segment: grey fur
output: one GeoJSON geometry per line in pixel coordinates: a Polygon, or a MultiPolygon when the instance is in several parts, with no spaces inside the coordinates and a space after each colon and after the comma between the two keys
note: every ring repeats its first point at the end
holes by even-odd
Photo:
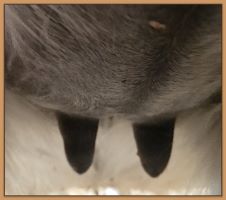
{"type": "Polygon", "coordinates": [[[33,102],[43,107],[71,114],[92,116],[98,118],[115,115],[122,115],[130,119],[138,120],[144,117],[151,117],[171,114],[203,104],[214,95],[221,90],[221,5],[109,5],[5,5],[5,20],[6,84],[8,88],[25,96],[33,102]],[[150,26],[149,20],[155,20],[165,25],[165,29],[157,30],[150,26]]]}

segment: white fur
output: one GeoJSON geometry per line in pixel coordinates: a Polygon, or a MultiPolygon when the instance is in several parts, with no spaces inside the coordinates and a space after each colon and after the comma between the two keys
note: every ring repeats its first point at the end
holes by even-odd
{"type": "Polygon", "coordinates": [[[181,114],[176,123],[172,154],[168,165],[165,171],[157,178],[152,178],[145,173],[136,154],[136,148],[131,125],[129,122],[122,119],[114,119],[112,124],[108,124],[104,121],[102,121],[98,131],[94,161],[91,168],[83,175],[79,175],[74,172],[69,165],[64,154],[63,141],[59,132],[54,115],[39,110],[26,102],[25,100],[10,93],[6,93],[5,136],[5,194],[25,194],[35,194],[39,195],[50,194],[55,192],[62,193],[70,188],[85,188],[89,194],[95,194],[89,190],[98,191],[105,187],[116,188],[120,194],[139,194],[141,190],[145,194],[156,194],[160,195],[167,194],[221,194],[221,106],[214,105],[203,108],[197,109],[181,114]]]}

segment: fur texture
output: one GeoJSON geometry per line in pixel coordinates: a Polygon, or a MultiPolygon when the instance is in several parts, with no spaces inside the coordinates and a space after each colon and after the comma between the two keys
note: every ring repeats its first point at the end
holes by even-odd
{"type": "Polygon", "coordinates": [[[22,98],[9,93],[6,94],[5,135],[5,146],[6,150],[5,161],[5,193],[8,195],[44,195],[56,192],[61,193],[69,188],[84,188],[88,191],[92,189],[97,192],[100,187],[113,187],[118,189],[121,194],[138,194],[142,191],[147,194],[162,195],[221,195],[221,105],[214,105],[203,108],[195,109],[181,114],[177,119],[175,128],[174,139],[171,156],[167,167],[163,173],[157,178],[152,178],[143,170],[136,152],[136,146],[132,130],[131,122],[118,118],[114,118],[111,122],[106,119],[101,121],[98,130],[93,164],[88,171],[84,175],[80,175],[74,172],[67,162],[63,147],[63,141],[58,130],[55,116],[49,113],[42,112],[35,107],[31,105],[22,98]]]}
{"type": "Polygon", "coordinates": [[[68,113],[95,117],[97,118],[115,115],[122,115],[130,119],[134,117],[139,120],[143,117],[149,117],[175,113],[201,104],[221,89],[221,7],[216,5],[164,6],[142,5],[34,5],[7,5],[5,9],[6,29],[6,83],[8,87],[22,94],[41,106],[68,113]],[[149,21],[154,19],[166,24],[166,31],[158,31],[149,25],[149,21]]]}
{"type": "MultiPolygon", "coordinates": [[[[33,132],[37,140],[37,145],[41,145],[42,135],[37,136],[36,132],[43,123],[42,115],[45,119],[48,115],[42,113],[41,110],[56,119],[62,135],[65,150],[68,160],[73,168],[80,173],[87,171],[91,165],[94,157],[93,169],[97,171],[92,173],[88,179],[93,187],[110,183],[106,180],[101,179],[102,170],[108,170],[117,187],[128,192],[129,187],[146,188],[157,194],[165,194],[175,188],[185,193],[208,194],[220,194],[220,188],[220,111],[221,91],[221,29],[222,17],[220,5],[5,5],[5,79],[7,91],[15,93],[27,100],[32,104],[20,113],[26,117],[13,121],[17,126],[6,125],[7,148],[6,165],[7,189],[10,193],[19,192],[12,180],[25,172],[18,174],[13,174],[15,155],[14,148],[22,149],[20,159],[24,159],[24,146],[20,144],[25,139],[25,135],[33,132]],[[114,167],[117,161],[102,160],[102,151],[106,143],[98,143],[98,136],[96,142],[97,127],[106,119],[122,119],[122,126],[130,124],[134,128],[127,132],[134,132],[135,144],[131,140],[119,146],[125,148],[125,154],[128,158],[128,162],[118,160],[117,165],[122,167],[114,173],[114,167]],[[137,148],[144,170],[151,176],[157,177],[155,181],[151,181],[150,177],[135,172],[139,167],[134,165],[134,156],[127,156],[137,148]],[[34,129],[22,130],[20,126],[28,115],[33,116],[33,120],[38,122],[34,129]],[[178,127],[184,121],[177,123],[183,113],[187,113],[185,123],[184,127],[178,131],[178,127]],[[200,117],[204,121],[193,128],[194,119],[189,116],[196,118],[200,117]],[[195,181],[194,186],[189,185],[197,172],[200,181],[195,181]],[[187,153],[186,147],[178,147],[178,141],[189,145],[187,153]],[[207,155],[211,157],[205,160],[209,165],[203,166],[203,160],[207,155]],[[182,171],[179,178],[173,171],[179,172],[180,167],[182,171]],[[185,168],[190,165],[189,170],[183,175],[185,168]],[[183,158],[182,162],[180,166],[177,159],[183,158]],[[125,181],[116,179],[126,177],[125,181]],[[190,163],[194,157],[195,164],[190,163]],[[34,115],[35,109],[37,109],[37,116],[34,115]],[[200,137],[207,139],[201,142],[200,137]],[[198,193],[192,192],[195,187],[198,193]],[[182,154],[174,153],[182,150],[182,154]],[[18,137],[17,132],[23,133],[18,137]],[[213,152],[208,149],[211,145],[213,152]],[[172,164],[176,159],[177,165],[172,164]],[[111,169],[108,163],[112,162],[111,169]],[[209,134],[213,129],[213,135],[209,134]],[[191,147],[193,152],[189,152],[191,147]],[[204,169],[200,171],[202,165],[204,169]],[[132,181],[131,186],[128,181],[132,181]],[[95,150],[95,141],[97,146],[95,150]]],[[[124,140],[127,136],[123,127],[117,134],[108,135],[106,141],[110,142],[106,149],[118,151],[117,146],[112,138],[116,136],[124,140]]],[[[10,113],[9,106],[6,110],[7,124],[12,123],[14,117],[10,113]]],[[[33,193],[45,191],[33,189],[33,193]]],[[[20,164],[24,161],[16,161],[16,166],[20,164]]],[[[22,103],[16,110],[24,107],[22,103]]],[[[56,149],[52,149],[53,154],[57,153],[56,149]]],[[[105,150],[103,156],[107,155],[108,150],[105,150]]],[[[67,177],[63,179],[67,186],[67,177]]],[[[49,134],[45,140],[51,139],[49,134]]],[[[32,163],[31,155],[27,155],[32,163]]],[[[23,184],[29,180],[21,180],[23,184]]],[[[47,132],[44,126],[42,132],[47,132]]],[[[29,191],[25,186],[25,193],[29,191]]],[[[48,121],[47,126],[53,122],[48,121]]],[[[55,145],[51,143],[50,149],[55,145]]],[[[82,182],[87,187],[86,181],[82,182]]],[[[64,170],[64,166],[58,166],[64,170]]],[[[49,183],[53,183],[50,177],[49,183]]],[[[76,180],[73,184],[79,184],[76,180]]]]}

